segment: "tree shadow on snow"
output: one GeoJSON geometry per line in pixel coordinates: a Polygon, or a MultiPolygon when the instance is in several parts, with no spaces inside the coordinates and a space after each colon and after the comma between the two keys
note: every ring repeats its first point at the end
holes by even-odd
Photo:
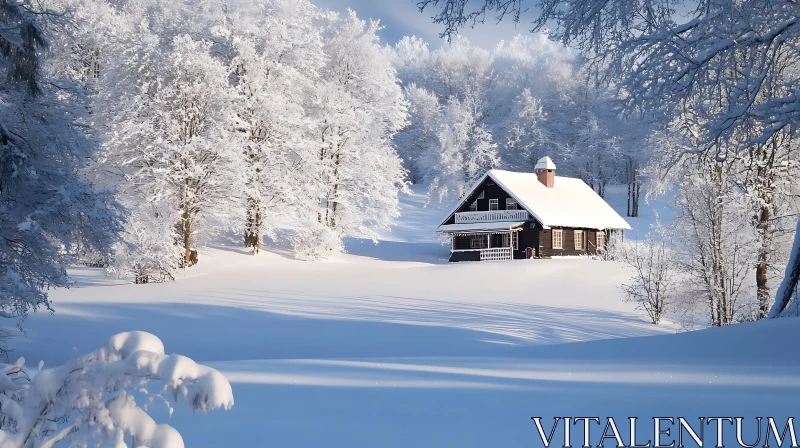
{"type": "Polygon", "coordinates": [[[498,303],[462,304],[443,301],[386,296],[368,297],[329,297],[321,299],[309,294],[286,291],[228,289],[223,292],[208,291],[170,297],[173,303],[144,304],[126,303],[59,304],[54,315],[34,314],[26,322],[27,337],[12,341],[17,353],[32,359],[43,359],[50,365],[63,362],[76,353],[88,352],[102,345],[109,336],[121,331],[140,330],[152,332],[162,338],[169,352],[177,352],[202,361],[219,361],[252,359],[453,356],[507,356],[513,348],[539,344],[552,344],[608,338],[654,334],[656,330],[631,315],[609,311],[498,303]]]}

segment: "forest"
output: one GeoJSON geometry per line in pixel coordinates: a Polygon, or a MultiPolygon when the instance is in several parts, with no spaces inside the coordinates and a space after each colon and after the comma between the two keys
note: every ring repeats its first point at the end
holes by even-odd
{"type": "Polygon", "coordinates": [[[535,160],[546,155],[557,161],[560,175],[580,177],[602,197],[610,184],[627,186],[627,216],[637,217],[641,203],[655,197],[673,198],[674,220],[657,224],[644,243],[619,242],[608,254],[637,268],[626,295],[649,312],[667,305],[703,325],[719,326],[797,311],[791,300],[800,270],[795,237],[797,182],[798,5],[792,1],[699,2],[687,14],[696,18],[681,26],[672,0],[617,0],[605,5],[608,17],[556,0],[543,0],[536,30],[554,24],[548,34],[524,34],[486,51],[456,34],[460,26],[478,25],[490,15],[518,21],[523,2],[491,0],[471,12],[461,0],[424,0],[417,6],[443,26],[445,41],[435,48],[412,35],[390,45],[379,41],[380,22],[320,9],[305,0],[152,2],[143,0],[49,0],[36,5],[3,0],[3,60],[0,181],[0,310],[12,320],[49,305],[47,290],[70,285],[65,267],[71,264],[94,266],[139,284],[168,281],[203,258],[203,245],[217,238],[233,238],[257,254],[266,240],[290,246],[296,259],[319,260],[344,251],[343,237],[377,239],[377,230],[390,228],[399,213],[398,198],[412,185],[426,185],[432,204],[454,201],[489,168],[530,171],[535,160]],[[650,11],[643,18],[630,11],[650,11]]]}

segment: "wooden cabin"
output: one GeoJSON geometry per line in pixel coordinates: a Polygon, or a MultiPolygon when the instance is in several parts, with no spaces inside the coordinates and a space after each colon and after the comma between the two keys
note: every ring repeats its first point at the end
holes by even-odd
{"type": "Polygon", "coordinates": [[[628,223],[618,214],[591,188],[580,179],[555,176],[556,166],[548,156],[537,161],[535,174],[497,170],[490,170],[478,180],[439,226],[437,230],[451,237],[450,262],[541,258],[564,256],[594,255],[605,246],[611,232],[630,229],[628,223]]]}

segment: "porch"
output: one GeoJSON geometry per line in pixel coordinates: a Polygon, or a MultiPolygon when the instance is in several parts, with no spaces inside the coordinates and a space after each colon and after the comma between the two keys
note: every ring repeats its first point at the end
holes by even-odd
{"type": "Polygon", "coordinates": [[[512,260],[514,255],[514,251],[518,250],[519,242],[519,229],[510,229],[502,231],[489,231],[463,232],[451,234],[451,249],[450,262],[465,261],[483,261],[512,260]]]}

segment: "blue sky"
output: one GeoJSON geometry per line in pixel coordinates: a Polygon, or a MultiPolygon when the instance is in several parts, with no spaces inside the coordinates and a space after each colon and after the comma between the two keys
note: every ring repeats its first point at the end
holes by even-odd
{"type": "MultiPolygon", "coordinates": [[[[393,45],[405,35],[415,35],[427,41],[432,49],[439,47],[443,41],[438,36],[442,29],[441,25],[436,25],[431,22],[432,10],[420,13],[415,5],[417,0],[310,0],[317,6],[344,13],[350,7],[363,19],[371,18],[380,20],[385,29],[381,31],[381,39],[386,43],[393,45]]],[[[507,40],[517,34],[530,32],[530,21],[521,23],[515,27],[513,23],[507,20],[497,25],[489,15],[485,24],[479,25],[474,29],[466,29],[461,32],[475,44],[486,49],[492,49],[500,40],[507,40]]]]}

